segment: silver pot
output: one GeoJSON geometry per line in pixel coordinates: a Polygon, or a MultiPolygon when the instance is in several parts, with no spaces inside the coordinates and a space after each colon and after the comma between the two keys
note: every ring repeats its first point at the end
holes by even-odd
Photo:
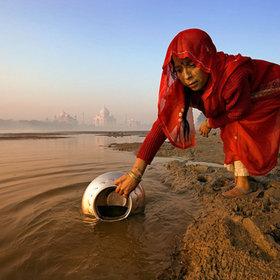
{"type": "Polygon", "coordinates": [[[83,214],[88,215],[94,216],[98,219],[104,221],[117,221],[122,220],[126,218],[131,214],[138,213],[144,210],[144,201],[145,195],[143,187],[140,184],[130,193],[128,199],[122,196],[115,192],[116,187],[118,187],[114,184],[114,180],[125,174],[122,172],[117,171],[115,172],[111,172],[105,173],[99,176],[92,181],[88,186],[85,191],[83,195],[82,202],[82,210],[83,214]]]}

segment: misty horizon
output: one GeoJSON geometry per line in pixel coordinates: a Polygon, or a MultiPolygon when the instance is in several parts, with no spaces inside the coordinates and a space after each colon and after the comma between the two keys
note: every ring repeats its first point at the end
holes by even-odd
{"type": "Polygon", "coordinates": [[[1,47],[0,86],[0,119],[9,120],[37,120],[44,121],[53,117],[63,111],[76,116],[79,121],[83,119],[88,124],[105,104],[115,118],[120,121],[125,119],[125,115],[146,124],[151,124],[157,119],[157,110],[158,92],[166,50],[172,38],[181,30],[194,27],[203,29],[210,35],[218,50],[231,54],[239,54],[280,63],[279,54],[280,37],[277,36],[280,25],[278,18],[279,1],[261,1],[253,5],[239,1],[232,6],[225,2],[214,3],[202,0],[199,4],[205,8],[199,10],[196,2],[187,3],[187,16],[185,1],[179,1],[176,5],[168,0],[162,6],[155,1],[70,1],[14,1],[2,1],[0,13],[2,32],[0,36],[1,47]],[[172,20],[167,20],[166,15],[171,15],[172,20]]]}

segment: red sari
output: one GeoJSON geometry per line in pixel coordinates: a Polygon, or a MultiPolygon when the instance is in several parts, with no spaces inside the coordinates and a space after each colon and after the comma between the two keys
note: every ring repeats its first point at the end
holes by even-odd
{"type": "Polygon", "coordinates": [[[280,140],[280,66],[269,62],[253,59],[239,55],[235,56],[217,52],[212,40],[204,31],[197,29],[189,29],[179,33],[172,41],[169,46],[164,63],[159,95],[158,116],[165,134],[173,145],[181,148],[185,148],[195,145],[192,115],[190,109],[187,116],[191,127],[190,137],[183,134],[182,124],[178,119],[178,115],[185,106],[184,94],[191,94],[191,106],[202,110],[209,121],[210,126],[214,128],[220,127],[225,153],[225,164],[229,164],[236,160],[240,160],[245,166],[251,175],[263,175],[267,173],[276,165],[280,140]],[[197,66],[210,75],[207,87],[200,93],[190,91],[186,93],[183,86],[173,73],[171,61],[172,55],[182,58],[190,57],[197,66]]]}

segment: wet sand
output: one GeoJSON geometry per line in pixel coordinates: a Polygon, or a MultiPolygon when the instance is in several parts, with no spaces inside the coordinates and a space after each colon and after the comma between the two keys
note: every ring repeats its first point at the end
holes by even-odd
{"type": "MultiPolygon", "coordinates": [[[[180,157],[180,159],[171,161],[163,165],[161,177],[162,183],[178,193],[188,192],[200,202],[201,210],[192,223],[187,227],[182,246],[176,247],[171,255],[170,267],[165,270],[157,279],[268,279],[280,279],[280,164],[266,176],[251,177],[250,181],[254,191],[250,194],[239,198],[231,199],[224,198],[220,193],[233,187],[234,183],[232,174],[222,168],[198,164],[188,165],[189,161],[194,161],[214,163],[223,163],[222,143],[217,132],[212,133],[209,138],[198,137],[196,149],[182,150],[174,148],[166,142],[156,156],[180,157]]],[[[130,144],[111,144],[109,147],[120,150],[137,152],[140,143],[130,144]]]]}

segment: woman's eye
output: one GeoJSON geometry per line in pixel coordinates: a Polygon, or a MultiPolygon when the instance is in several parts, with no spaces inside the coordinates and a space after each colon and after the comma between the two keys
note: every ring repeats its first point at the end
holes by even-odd
{"type": "Polygon", "coordinates": [[[195,67],[195,63],[191,62],[193,61],[186,60],[188,61],[183,61],[182,64],[183,66],[188,67],[195,67]]]}
{"type": "Polygon", "coordinates": [[[182,69],[180,68],[176,68],[175,71],[177,73],[182,73],[182,69]]]}

